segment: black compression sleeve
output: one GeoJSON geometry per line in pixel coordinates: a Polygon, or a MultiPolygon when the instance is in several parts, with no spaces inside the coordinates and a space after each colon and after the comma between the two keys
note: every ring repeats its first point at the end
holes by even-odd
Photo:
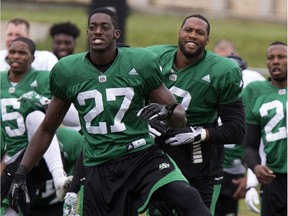
{"type": "Polygon", "coordinates": [[[261,158],[259,152],[260,145],[261,139],[261,130],[259,125],[257,125],[247,124],[247,129],[244,144],[244,159],[248,167],[253,171],[255,166],[258,164],[261,164],[261,158]]]}
{"type": "Polygon", "coordinates": [[[69,187],[68,192],[71,192],[78,193],[80,189],[81,184],[81,180],[84,176],[84,172],[83,157],[83,152],[82,150],[77,160],[76,164],[72,181],[69,187]]]}
{"type": "Polygon", "coordinates": [[[209,135],[209,139],[208,142],[214,144],[229,144],[234,143],[239,144],[243,143],[244,138],[245,134],[245,129],[246,125],[245,118],[245,113],[244,106],[242,100],[243,99],[240,99],[230,104],[220,105],[217,107],[218,113],[221,119],[222,123],[222,125],[214,128],[208,128],[209,135]]]}

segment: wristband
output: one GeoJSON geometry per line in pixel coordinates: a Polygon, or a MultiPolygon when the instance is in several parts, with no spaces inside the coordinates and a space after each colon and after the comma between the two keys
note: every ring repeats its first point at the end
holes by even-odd
{"type": "Polygon", "coordinates": [[[204,141],[206,138],[207,134],[206,130],[202,128],[201,131],[201,141],[204,141]]]}
{"type": "Polygon", "coordinates": [[[251,186],[247,188],[246,187],[246,192],[250,190],[251,188],[255,188],[256,189],[255,187],[251,186]]]}
{"type": "Polygon", "coordinates": [[[168,119],[171,117],[175,109],[179,103],[175,103],[173,104],[168,106],[168,110],[169,110],[167,118],[168,119]]]}

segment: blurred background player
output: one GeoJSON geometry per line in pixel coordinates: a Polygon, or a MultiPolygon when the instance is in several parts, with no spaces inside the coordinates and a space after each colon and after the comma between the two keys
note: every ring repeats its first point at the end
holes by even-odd
{"type": "Polygon", "coordinates": [[[56,23],[51,26],[50,31],[50,35],[52,39],[52,50],[53,54],[57,56],[58,59],[60,59],[71,54],[73,54],[76,46],[76,40],[79,36],[80,35],[80,31],[78,27],[74,24],[70,22],[62,22],[60,23],[56,23]]]}
{"type": "MultiPolygon", "coordinates": [[[[245,197],[246,191],[246,168],[244,162],[244,148],[242,144],[225,144],[224,147],[224,159],[223,180],[218,200],[216,206],[215,212],[215,216],[223,216],[230,215],[236,216],[238,213],[238,200],[245,197]]],[[[251,82],[259,80],[266,80],[262,75],[255,71],[248,70],[247,67],[248,67],[247,62],[241,59],[234,43],[227,39],[223,39],[216,42],[214,48],[214,52],[219,55],[227,57],[236,63],[241,68],[242,72],[242,78],[244,83],[243,88],[244,88],[251,82]]],[[[221,119],[220,122],[221,125],[221,119]]]]}
{"type": "Polygon", "coordinates": [[[287,44],[279,41],[275,41],[269,45],[266,52],[266,58],[267,66],[270,76],[269,80],[265,81],[257,81],[250,84],[244,89],[242,95],[245,106],[247,123],[247,133],[244,146],[245,160],[249,168],[253,171],[261,185],[262,191],[261,216],[287,216],[287,44]],[[264,150],[266,154],[266,165],[262,165],[259,153],[260,141],[262,137],[264,145],[264,150]]]}
{"type": "MultiPolygon", "coordinates": [[[[1,77],[1,126],[5,142],[5,154],[1,162],[1,169],[5,168],[1,175],[1,197],[5,198],[8,192],[8,188],[11,181],[11,176],[15,171],[33,134],[34,134],[44,117],[44,109],[37,103],[31,103],[26,101],[27,98],[31,99],[35,98],[45,107],[48,103],[51,96],[49,85],[49,71],[38,71],[30,66],[34,60],[34,54],[36,47],[35,43],[28,38],[22,37],[16,37],[9,46],[7,62],[9,62],[10,67],[9,71],[0,73],[1,77]]],[[[51,146],[43,156],[44,160],[28,175],[28,183],[32,200],[38,187],[47,179],[47,175],[52,175],[54,185],[56,189],[56,195],[59,197],[65,196],[63,189],[71,182],[71,177],[67,177],[63,167],[58,141],[55,135],[51,142],[51,146]]],[[[25,214],[29,211],[30,205],[26,205],[21,207],[25,214]]]]}
{"type": "MultiPolygon", "coordinates": [[[[5,39],[6,49],[2,50],[0,50],[0,71],[4,71],[9,69],[9,64],[7,61],[8,49],[14,39],[21,36],[24,37],[30,38],[30,24],[27,20],[20,18],[15,18],[8,21],[5,31],[5,36],[4,34],[5,39]]],[[[34,55],[35,59],[32,64],[32,67],[36,69],[37,70],[45,70],[50,71],[55,64],[58,60],[56,56],[52,53],[48,51],[42,50],[36,50],[34,55]]]]}

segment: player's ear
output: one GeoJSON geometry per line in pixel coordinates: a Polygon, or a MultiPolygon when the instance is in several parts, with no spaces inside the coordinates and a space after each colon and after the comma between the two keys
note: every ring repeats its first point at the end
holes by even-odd
{"type": "Polygon", "coordinates": [[[35,56],[31,56],[31,64],[34,62],[35,58],[35,56]]]}
{"type": "Polygon", "coordinates": [[[121,33],[120,29],[115,29],[114,32],[114,37],[115,39],[119,39],[121,34],[121,33]]]}

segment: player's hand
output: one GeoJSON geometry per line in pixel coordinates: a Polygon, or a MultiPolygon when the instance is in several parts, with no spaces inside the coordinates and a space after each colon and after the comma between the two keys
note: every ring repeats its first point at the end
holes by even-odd
{"type": "Polygon", "coordinates": [[[257,191],[256,188],[252,187],[247,190],[245,198],[245,202],[249,210],[256,213],[260,214],[260,210],[256,207],[257,204],[258,206],[260,202],[259,201],[259,196],[257,191]]]}
{"type": "Polygon", "coordinates": [[[138,111],[137,116],[147,120],[154,120],[152,119],[164,120],[168,119],[172,114],[174,110],[178,104],[168,105],[163,105],[155,103],[152,103],[144,107],[138,111]]]}
{"type": "Polygon", "coordinates": [[[172,146],[176,146],[190,143],[197,144],[201,142],[201,136],[203,128],[201,127],[195,127],[187,126],[183,128],[173,129],[169,129],[164,137],[164,142],[172,146]]]}
{"type": "Polygon", "coordinates": [[[154,137],[158,137],[164,135],[168,129],[168,126],[166,122],[162,120],[154,119],[152,120],[148,120],[149,131],[150,135],[152,135],[154,137]]]}
{"type": "Polygon", "coordinates": [[[26,177],[25,175],[15,174],[12,177],[12,182],[8,193],[8,197],[11,206],[18,214],[20,211],[19,203],[20,199],[25,199],[23,200],[27,203],[30,203],[30,198],[28,192],[28,190],[26,184],[26,177]]]}
{"type": "Polygon", "coordinates": [[[246,185],[247,179],[245,175],[244,177],[237,179],[232,179],[232,183],[238,186],[236,190],[233,195],[233,198],[238,199],[240,199],[245,198],[246,190],[246,185]]]}
{"type": "Polygon", "coordinates": [[[28,102],[33,103],[38,107],[43,109],[47,109],[50,102],[50,99],[47,98],[43,96],[38,94],[38,93],[34,91],[30,91],[20,96],[21,97],[17,100],[23,102],[28,102]]]}
{"type": "Polygon", "coordinates": [[[261,184],[269,184],[276,176],[270,168],[264,165],[256,165],[254,168],[254,172],[258,180],[261,184]]]}
{"type": "Polygon", "coordinates": [[[63,212],[63,216],[76,216],[77,205],[78,204],[77,195],[77,194],[73,192],[67,192],[65,198],[64,197],[63,212]]]}

